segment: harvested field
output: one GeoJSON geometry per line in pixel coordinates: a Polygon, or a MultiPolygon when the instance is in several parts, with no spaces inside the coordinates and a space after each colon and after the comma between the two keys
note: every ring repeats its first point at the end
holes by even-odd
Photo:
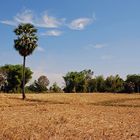
{"type": "Polygon", "coordinates": [[[102,94],[97,94],[27,94],[27,99],[24,101],[21,100],[21,95],[17,94],[0,94],[0,139],[5,140],[128,140],[126,139],[135,140],[140,140],[140,95],[136,94],[132,95],[133,94],[102,94]]]}

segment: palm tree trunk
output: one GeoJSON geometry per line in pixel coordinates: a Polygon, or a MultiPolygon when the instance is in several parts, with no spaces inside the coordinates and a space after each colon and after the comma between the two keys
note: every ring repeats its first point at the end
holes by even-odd
{"type": "Polygon", "coordinates": [[[22,82],[22,99],[24,100],[26,98],[25,93],[25,66],[26,56],[24,56],[23,59],[23,68],[22,79],[23,77],[22,82]]]}
{"type": "Polygon", "coordinates": [[[137,93],[139,93],[139,85],[137,85],[137,93]]]}

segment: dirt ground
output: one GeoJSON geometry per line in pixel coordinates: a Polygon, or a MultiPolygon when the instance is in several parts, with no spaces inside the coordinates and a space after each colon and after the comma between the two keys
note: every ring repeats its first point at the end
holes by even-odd
{"type": "Polygon", "coordinates": [[[99,94],[92,94],[87,94],[27,94],[27,98],[25,101],[21,100],[21,95],[17,94],[0,94],[0,140],[140,140],[140,94],[128,95],[130,94],[99,94]]]}

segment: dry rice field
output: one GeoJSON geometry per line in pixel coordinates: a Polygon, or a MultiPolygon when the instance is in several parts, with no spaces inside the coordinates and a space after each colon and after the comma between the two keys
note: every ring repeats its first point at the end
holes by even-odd
{"type": "Polygon", "coordinates": [[[140,140],[140,94],[107,94],[92,94],[88,94],[27,94],[27,98],[25,101],[21,100],[21,95],[17,94],[0,94],[0,140],[140,140]]]}

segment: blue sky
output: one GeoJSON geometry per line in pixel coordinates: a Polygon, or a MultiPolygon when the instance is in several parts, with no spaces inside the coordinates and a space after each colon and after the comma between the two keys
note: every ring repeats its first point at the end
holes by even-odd
{"type": "Polygon", "coordinates": [[[104,75],[105,77],[112,74],[118,74],[124,78],[127,74],[140,73],[140,54],[139,56],[140,48],[140,0],[58,0],[12,0],[2,0],[0,7],[0,65],[9,64],[18,64],[22,63],[22,58],[13,48],[15,36],[13,32],[14,28],[21,22],[25,23],[28,22],[32,23],[38,28],[39,43],[38,41],[39,47],[35,51],[33,55],[28,57],[26,65],[34,71],[34,79],[43,74],[47,75],[51,82],[57,82],[61,85],[63,85],[62,75],[63,76],[69,71],[80,71],[84,69],[92,69],[95,75],[104,75]]]}

